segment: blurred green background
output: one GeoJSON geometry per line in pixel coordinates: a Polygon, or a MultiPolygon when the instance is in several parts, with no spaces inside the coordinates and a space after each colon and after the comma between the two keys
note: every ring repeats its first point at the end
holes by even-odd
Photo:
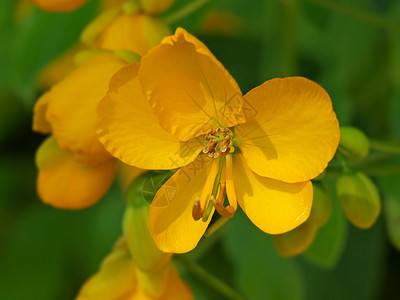
{"type": "MultiPolygon", "coordinates": [[[[121,219],[124,208],[123,197],[115,185],[100,203],[81,211],[61,211],[42,204],[35,192],[36,169],[34,163],[35,152],[44,137],[31,131],[32,107],[43,90],[39,83],[40,70],[79,41],[79,33],[96,15],[99,1],[92,1],[75,12],[60,14],[46,13],[29,5],[29,1],[1,0],[0,5],[0,249],[0,299],[11,300],[40,299],[73,299],[83,282],[95,271],[121,232],[121,219]]],[[[233,75],[244,92],[273,77],[301,75],[320,83],[330,94],[341,125],[353,125],[363,130],[369,137],[400,142],[400,0],[210,0],[193,13],[178,20],[172,16],[191,1],[177,0],[172,8],[163,14],[173,29],[180,25],[202,40],[233,75]]],[[[382,213],[376,224],[369,230],[360,230],[349,224],[335,198],[331,219],[319,232],[314,242],[305,254],[285,260],[276,253],[271,237],[261,232],[240,213],[214,236],[201,242],[199,251],[187,255],[187,259],[195,261],[236,290],[246,299],[400,299],[400,155],[383,155],[372,152],[365,162],[379,163],[379,167],[364,168],[378,185],[382,198],[382,213]]],[[[185,270],[184,265],[177,265],[198,299],[225,299],[185,270]]],[[[333,192],[335,178],[329,180],[333,192]]]]}

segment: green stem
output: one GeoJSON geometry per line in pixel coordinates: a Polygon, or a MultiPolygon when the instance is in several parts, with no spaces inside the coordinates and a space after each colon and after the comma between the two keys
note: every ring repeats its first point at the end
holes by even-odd
{"type": "Polygon", "coordinates": [[[371,139],[370,142],[371,149],[387,153],[396,154],[400,154],[400,144],[393,143],[391,142],[374,139],[371,139]]]}
{"type": "Polygon", "coordinates": [[[176,22],[191,14],[211,0],[194,0],[189,2],[189,4],[185,6],[176,12],[170,15],[165,17],[164,20],[167,24],[171,24],[176,22]]]}
{"type": "MultiPolygon", "coordinates": [[[[400,166],[370,166],[372,167],[362,168],[352,168],[352,170],[357,171],[361,171],[367,175],[370,176],[391,175],[399,175],[400,173],[400,166]]],[[[341,169],[334,168],[328,168],[326,171],[326,177],[338,177],[343,173],[341,169]]]]}
{"type": "Polygon", "coordinates": [[[345,172],[350,170],[349,165],[348,167],[347,161],[345,157],[342,153],[340,149],[340,145],[339,147],[339,151],[337,151],[336,156],[336,157],[340,163],[342,167],[343,171],[345,171],[345,172]]]}
{"type": "Polygon", "coordinates": [[[370,12],[365,11],[354,7],[352,7],[328,0],[304,0],[306,1],[327,9],[333,11],[341,13],[358,19],[363,21],[388,30],[393,30],[398,31],[399,27],[393,22],[381,15],[370,12]]]}
{"type": "Polygon", "coordinates": [[[216,291],[223,295],[228,299],[235,300],[243,300],[243,298],[227,284],[195,263],[187,260],[180,256],[175,256],[175,260],[185,267],[186,270],[200,280],[205,283],[216,291]]]}

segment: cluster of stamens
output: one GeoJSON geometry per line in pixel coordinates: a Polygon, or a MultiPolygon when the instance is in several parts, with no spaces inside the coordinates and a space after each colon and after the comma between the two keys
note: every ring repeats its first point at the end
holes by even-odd
{"type": "Polygon", "coordinates": [[[232,144],[233,134],[231,130],[227,128],[223,128],[219,127],[206,135],[205,136],[207,143],[205,147],[203,148],[202,152],[212,158],[218,158],[226,155],[233,152],[234,148],[232,144]]]}
{"type": "MultiPolygon", "coordinates": [[[[224,183],[220,183],[220,185],[217,199],[212,195],[210,195],[209,204],[214,206],[216,211],[222,216],[228,218],[229,218],[233,217],[234,213],[235,212],[233,207],[229,205],[225,207],[224,204],[226,188],[226,186],[224,183]]],[[[192,212],[192,216],[195,221],[196,221],[202,218],[204,220],[202,221],[207,221],[209,214],[206,209],[202,210],[200,203],[200,199],[199,196],[193,206],[192,212]]]]}

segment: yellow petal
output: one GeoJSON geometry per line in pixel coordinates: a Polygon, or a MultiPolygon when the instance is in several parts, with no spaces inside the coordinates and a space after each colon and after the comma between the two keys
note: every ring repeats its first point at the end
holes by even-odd
{"type": "Polygon", "coordinates": [[[128,50],[136,53],[142,56],[145,55],[150,48],[160,43],[162,38],[170,34],[169,28],[167,26],[162,20],[145,14],[137,13],[132,15],[125,14],[121,14],[109,25],[107,27],[99,37],[98,46],[99,48],[111,50],[128,50]]]}
{"type": "Polygon", "coordinates": [[[259,175],[291,183],[296,182],[306,181],[315,177],[323,171],[333,156],[339,143],[340,132],[336,116],[332,109],[332,104],[329,96],[324,89],[317,84],[307,79],[298,77],[268,80],[245,95],[247,105],[246,110],[254,115],[244,124],[236,127],[237,143],[249,167],[259,175]]]}
{"type": "Polygon", "coordinates": [[[59,208],[76,209],[87,207],[98,201],[108,190],[113,180],[115,172],[115,161],[111,159],[103,163],[95,165],[84,165],[77,162],[74,159],[73,153],[60,149],[54,138],[50,137],[42,144],[37,153],[36,161],[39,171],[37,182],[38,193],[43,202],[59,208]]]}
{"type": "Polygon", "coordinates": [[[74,61],[75,55],[85,48],[81,45],[75,45],[74,47],[68,50],[60,56],[58,57],[47,65],[45,67],[40,73],[39,83],[40,87],[44,90],[48,90],[55,84],[62,80],[66,76],[73,70],[75,66],[74,61]]]}
{"type": "Polygon", "coordinates": [[[130,64],[115,74],[110,83],[110,88],[106,96],[101,102],[98,108],[99,121],[98,124],[100,140],[111,154],[127,164],[145,169],[173,169],[187,164],[193,161],[197,156],[201,150],[202,146],[196,139],[186,142],[181,142],[173,136],[160,127],[152,110],[141,91],[137,76],[138,64],[130,64]]]}
{"type": "Polygon", "coordinates": [[[165,290],[168,283],[169,275],[169,264],[167,264],[157,270],[153,272],[143,272],[139,269],[137,269],[138,284],[140,288],[144,293],[146,295],[154,297],[156,299],[160,299],[165,290]]]}
{"type": "Polygon", "coordinates": [[[130,299],[137,289],[136,270],[134,263],[126,249],[119,249],[113,251],[103,262],[99,271],[89,279],[81,289],[76,299],[77,300],[126,300],[130,299]]]}
{"type": "Polygon", "coordinates": [[[33,0],[35,4],[44,10],[48,11],[57,12],[64,12],[71,11],[76,9],[88,1],[89,0],[33,0]]]}
{"type": "Polygon", "coordinates": [[[187,284],[180,278],[178,273],[175,268],[171,268],[170,278],[169,278],[167,286],[166,291],[165,291],[162,299],[167,300],[176,300],[174,299],[189,300],[194,299],[192,292],[187,284]]]}
{"type": "Polygon", "coordinates": [[[264,232],[272,234],[278,234],[286,232],[295,228],[307,220],[311,210],[313,194],[312,186],[311,182],[306,182],[290,184],[275,180],[259,176],[252,171],[246,164],[241,154],[236,154],[233,159],[233,175],[237,199],[242,209],[253,223],[264,232]]]}
{"type": "Polygon", "coordinates": [[[97,105],[106,93],[109,81],[111,77],[124,63],[110,54],[100,54],[90,59],[80,66],[62,81],[56,85],[47,93],[42,97],[46,97],[48,101],[46,115],[46,119],[51,125],[53,134],[59,143],[61,147],[74,152],[82,152],[88,154],[101,154],[108,155],[101,143],[99,141],[96,133],[97,111],[97,105]]]}
{"type": "Polygon", "coordinates": [[[206,229],[211,219],[212,213],[207,222],[203,222],[202,220],[194,221],[192,214],[193,205],[200,196],[204,187],[212,165],[213,160],[201,154],[195,161],[177,171],[158,191],[150,207],[149,222],[150,231],[156,244],[162,251],[167,252],[182,253],[187,252],[195,248],[206,229]]]}
{"type": "Polygon", "coordinates": [[[181,279],[177,271],[173,265],[171,262],[171,264],[169,278],[166,288],[162,297],[163,300],[173,300],[177,299],[186,300],[194,299],[193,295],[190,289],[186,283],[181,279]]]}
{"type": "Polygon", "coordinates": [[[212,129],[223,125],[229,127],[245,121],[242,112],[242,94],[237,84],[228,72],[212,54],[205,45],[181,28],[178,28],[173,36],[166,37],[159,46],[152,49],[142,60],[139,77],[147,98],[154,110],[160,124],[163,128],[181,140],[185,141],[208,132],[212,129]]]}
{"type": "Polygon", "coordinates": [[[192,293],[190,289],[187,285],[180,277],[178,273],[172,263],[171,263],[169,267],[168,274],[168,280],[163,293],[160,297],[154,297],[145,292],[144,288],[140,286],[136,289],[134,295],[130,300],[153,300],[157,299],[164,300],[174,300],[178,299],[183,300],[190,300],[194,299],[192,293]]]}
{"type": "Polygon", "coordinates": [[[48,105],[50,98],[48,93],[46,93],[40,98],[39,99],[35,105],[34,109],[33,124],[33,130],[44,134],[47,134],[51,132],[51,126],[47,120],[46,118],[46,114],[48,105]]]}

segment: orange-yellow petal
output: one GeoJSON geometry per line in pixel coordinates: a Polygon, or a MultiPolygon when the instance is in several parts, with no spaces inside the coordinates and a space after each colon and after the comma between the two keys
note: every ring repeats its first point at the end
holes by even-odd
{"type": "Polygon", "coordinates": [[[48,11],[57,12],[64,12],[71,11],[76,9],[88,1],[89,0],[33,0],[35,4],[44,10],[48,11]]]}
{"type": "Polygon", "coordinates": [[[310,180],[320,174],[325,168],[334,155],[339,142],[340,133],[337,118],[332,108],[332,104],[329,96],[324,89],[317,84],[307,79],[299,77],[291,77],[282,79],[279,78],[267,81],[263,84],[255,88],[245,95],[247,105],[246,110],[254,115],[246,123],[235,127],[238,145],[249,167],[259,175],[291,183],[310,180]]]}
{"type": "Polygon", "coordinates": [[[204,44],[181,28],[178,28],[173,36],[166,37],[161,44],[150,50],[147,55],[143,57],[139,73],[139,78],[146,96],[154,110],[160,124],[163,128],[181,140],[185,141],[208,132],[212,129],[223,125],[229,127],[245,121],[242,110],[242,94],[236,82],[222,65],[207,48],[204,44]]]}
{"type": "Polygon", "coordinates": [[[142,56],[146,54],[151,47],[155,46],[161,42],[162,38],[170,34],[170,31],[166,24],[161,20],[155,17],[140,13],[130,15],[126,14],[121,14],[110,24],[107,27],[100,36],[98,42],[98,47],[102,49],[115,50],[128,50],[136,53],[142,56]]]}
{"type": "Polygon", "coordinates": [[[139,64],[129,64],[114,75],[110,83],[110,88],[106,96],[101,102],[98,108],[99,121],[98,122],[99,136],[100,140],[111,154],[127,164],[145,169],[173,169],[187,164],[193,161],[197,156],[201,150],[202,146],[196,139],[186,142],[181,142],[176,138],[161,128],[158,123],[150,106],[142,93],[139,83],[137,75],[139,64]]]}
{"type": "Polygon", "coordinates": [[[264,232],[272,234],[278,234],[286,232],[295,228],[307,220],[311,210],[313,193],[311,181],[291,184],[259,176],[252,171],[246,164],[245,160],[241,154],[236,154],[233,159],[233,175],[237,199],[242,209],[253,223],[264,232]]]}
{"type": "Polygon", "coordinates": [[[74,152],[79,152],[87,154],[107,154],[103,146],[99,141],[96,133],[97,111],[97,105],[106,93],[111,76],[120,68],[124,65],[124,62],[116,58],[110,54],[100,54],[89,59],[43,96],[47,98],[47,104],[46,119],[51,125],[53,134],[63,149],[67,149],[74,152]]]}
{"type": "Polygon", "coordinates": [[[206,229],[211,219],[212,213],[207,222],[203,222],[201,219],[197,221],[194,220],[192,214],[193,205],[200,196],[204,187],[211,168],[213,159],[208,158],[204,155],[200,155],[195,161],[177,171],[158,191],[150,207],[149,220],[150,231],[156,244],[160,250],[167,252],[182,253],[187,252],[195,248],[206,229]]]}
{"type": "Polygon", "coordinates": [[[298,255],[302,253],[311,245],[314,240],[315,236],[317,232],[317,227],[314,226],[307,221],[298,227],[291,231],[279,235],[275,235],[274,238],[275,245],[280,255],[286,257],[294,256],[298,255]]]}
{"type": "MultiPolygon", "coordinates": [[[[150,294],[145,291],[145,287],[138,285],[138,287],[135,291],[134,295],[128,300],[153,300],[157,299],[168,300],[174,300],[178,299],[183,300],[189,300],[193,299],[193,295],[190,289],[184,281],[180,277],[173,264],[171,262],[167,268],[167,281],[164,290],[160,296],[158,297],[151,296],[150,294]]],[[[152,276],[149,273],[148,280],[151,280],[152,276]]],[[[139,275],[146,276],[146,272],[139,275]]]]}
{"type": "Polygon", "coordinates": [[[50,98],[48,93],[46,93],[39,99],[35,105],[34,109],[33,122],[33,130],[44,134],[47,134],[51,132],[51,126],[47,120],[46,118],[46,114],[48,105],[50,98]]]}
{"type": "Polygon", "coordinates": [[[37,153],[36,162],[39,172],[37,182],[38,193],[43,202],[59,208],[76,209],[84,208],[91,205],[99,200],[108,190],[113,180],[115,172],[115,161],[112,159],[99,164],[85,165],[77,162],[74,158],[73,153],[60,149],[55,139],[50,137],[41,145],[37,153]]]}
{"type": "Polygon", "coordinates": [[[77,300],[130,300],[137,289],[136,268],[132,259],[127,249],[117,249],[107,256],[103,262],[99,271],[88,280],[81,289],[76,299],[77,300]]]}
{"type": "Polygon", "coordinates": [[[166,289],[162,297],[163,300],[176,300],[174,299],[189,300],[194,299],[193,295],[190,289],[186,283],[181,279],[177,271],[173,265],[171,264],[169,279],[167,284],[166,289]]]}
{"type": "Polygon", "coordinates": [[[85,48],[81,45],[76,45],[51,62],[41,71],[39,81],[40,87],[44,90],[49,90],[52,86],[60,81],[74,69],[75,65],[75,55],[85,48]]]}

